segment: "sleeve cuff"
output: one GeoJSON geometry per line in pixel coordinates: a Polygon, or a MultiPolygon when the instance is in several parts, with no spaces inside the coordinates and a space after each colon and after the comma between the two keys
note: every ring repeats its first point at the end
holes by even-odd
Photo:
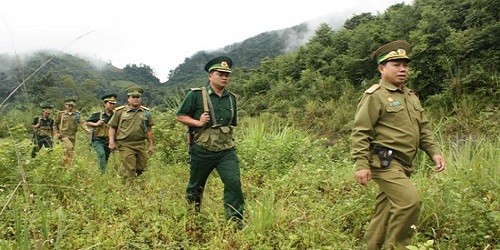
{"type": "Polygon", "coordinates": [[[370,168],[369,164],[368,159],[357,159],[355,162],[355,171],[361,170],[364,169],[370,169],[370,168]]]}
{"type": "Polygon", "coordinates": [[[442,154],[438,147],[433,147],[435,148],[430,149],[427,153],[430,158],[431,158],[436,155],[442,155],[442,154]]]}

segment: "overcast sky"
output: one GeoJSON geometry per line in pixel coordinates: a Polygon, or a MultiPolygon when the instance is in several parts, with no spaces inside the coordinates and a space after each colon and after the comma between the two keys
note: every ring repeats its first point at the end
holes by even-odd
{"type": "Polygon", "coordinates": [[[0,53],[20,54],[42,49],[54,49],[73,54],[83,54],[95,57],[121,68],[128,64],[146,64],[154,69],[158,78],[163,82],[167,80],[169,71],[174,69],[188,57],[201,50],[214,50],[236,42],[239,42],[263,32],[287,28],[314,19],[335,14],[349,17],[364,12],[382,12],[391,5],[403,2],[408,3],[412,0],[282,0],[243,0],[221,1],[185,0],[84,0],[0,0],[0,53]]]}

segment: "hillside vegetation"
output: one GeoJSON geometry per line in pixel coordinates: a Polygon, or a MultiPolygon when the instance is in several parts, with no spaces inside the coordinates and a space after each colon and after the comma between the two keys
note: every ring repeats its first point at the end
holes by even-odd
{"type": "MultiPolygon", "coordinates": [[[[189,172],[184,141],[185,128],[173,120],[173,112],[160,112],[153,110],[157,122],[154,131],[157,141],[156,152],[149,161],[149,170],[132,184],[123,183],[116,175],[120,165],[118,155],[112,154],[106,174],[100,175],[94,152],[90,150],[85,132],[78,134],[76,160],[72,166],[65,168],[61,166],[62,146],[58,143],[51,152],[44,150],[34,159],[29,158],[31,147],[23,132],[11,128],[11,138],[1,140],[0,214],[0,248],[5,249],[356,249],[369,221],[378,187],[372,182],[367,188],[360,187],[354,180],[346,142],[324,147],[325,140],[312,139],[309,131],[288,126],[281,118],[269,115],[241,120],[237,135],[243,187],[246,200],[245,228],[238,232],[225,219],[222,203],[222,184],[215,171],[208,181],[201,213],[192,215],[184,197],[189,172]]],[[[485,136],[445,140],[437,130],[438,138],[449,167],[444,173],[434,174],[431,163],[424,155],[419,155],[416,163],[419,170],[412,177],[420,192],[422,203],[422,212],[412,245],[421,249],[495,249],[499,246],[500,216],[498,200],[500,177],[498,172],[500,137],[485,136]]]]}
{"type": "MultiPolygon", "coordinates": [[[[237,148],[242,170],[243,188],[246,200],[245,228],[237,232],[224,218],[222,203],[222,185],[215,171],[208,181],[201,214],[190,214],[184,196],[188,176],[185,128],[174,120],[175,110],[182,98],[181,91],[166,91],[166,87],[151,81],[148,98],[155,120],[156,152],[149,161],[149,169],[134,184],[123,183],[116,175],[120,166],[118,155],[112,154],[108,173],[100,175],[95,154],[90,148],[86,134],[79,131],[75,163],[69,167],[62,167],[62,147],[58,143],[52,151],[42,150],[35,160],[31,158],[30,123],[39,109],[31,99],[46,92],[28,84],[0,110],[4,119],[0,120],[0,243],[1,249],[357,249],[372,213],[377,187],[372,181],[366,189],[356,184],[349,154],[349,135],[357,102],[363,91],[378,80],[376,65],[368,56],[381,44],[396,39],[406,39],[413,45],[410,86],[419,94],[433,123],[435,136],[447,161],[448,169],[439,174],[433,172],[432,162],[420,151],[415,162],[418,170],[412,177],[421,195],[422,211],[410,249],[498,249],[500,245],[500,170],[499,87],[500,1],[472,0],[415,0],[412,5],[396,4],[380,15],[363,13],[346,20],[343,29],[334,30],[327,24],[321,25],[309,42],[294,52],[262,60],[256,68],[234,68],[230,89],[238,95],[239,119],[237,148]]],[[[88,90],[113,90],[81,81],[69,70],[42,72],[35,79],[42,84],[53,79],[59,92],[66,94],[77,93],[82,97],[89,94],[88,90]]],[[[148,81],[151,71],[147,65],[131,66],[127,69],[134,73],[125,78],[116,68],[107,73],[116,76],[100,78],[107,85],[119,88],[137,81],[148,81]]],[[[85,103],[84,116],[99,108],[98,101],[85,103]]],[[[0,80],[18,81],[0,72],[0,80]]],[[[9,91],[2,87],[2,97],[9,91]]],[[[84,75],[82,80],[96,76],[84,75]]]]}

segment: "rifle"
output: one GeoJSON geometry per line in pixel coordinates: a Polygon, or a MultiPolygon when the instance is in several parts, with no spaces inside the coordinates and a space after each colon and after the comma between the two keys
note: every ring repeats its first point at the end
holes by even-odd
{"type": "MultiPolygon", "coordinates": [[[[187,138],[186,144],[187,142],[187,148],[189,154],[193,141],[194,143],[195,135],[196,131],[194,127],[192,127],[188,126],[187,134],[187,138]]],[[[208,100],[208,91],[207,93],[206,87],[201,87],[202,94],[203,110],[208,113],[210,110],[209,111],[208,100]]]]}
{"type": "Polygon", "coordinates": [[[38,144],[38,137],[36,131],[36,129],[33,129],[32,138],[32,140],[31,140],[34,145],[37,146],[38,144]]]}
{"type": "Polygon", "coordinates": [[[41,117],[35,117],[35,118],[37,121],[33,128],[32,139],[33,144],[37,147],[38,145],[38,133],[37,133],[41,124],[41,117]]]}
{"type": "MultiPolygon", "coordinates": [[[[89,136],[88,134],[89,139],[90,151],[92,148],[92,142],[95,135],[95,131],[96,127],[92,126],[88,126],[86,127],[90,127],[89,136]]],[[[105,110],[101,111],[99,115],[99,118],[98,122],[99,121],[103,119],[103,115],[104,111],[105,110]]]]}
{"type": "Polygon", "coordinates": [[[90,144],[89,152],[92,148],[92,141],[94,137],[94,133],[95,129],[94,128],[90,128],[90,131],[88,137],[89,135],[89,146],[90,144]]]}

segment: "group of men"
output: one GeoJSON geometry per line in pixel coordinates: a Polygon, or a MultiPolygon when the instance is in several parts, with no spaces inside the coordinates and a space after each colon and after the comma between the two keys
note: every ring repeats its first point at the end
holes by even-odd
{"type": "MultiPolygon", "coordinates": [[[[238,228],[243,228],[243,214],[244,200],[241,185],[239,162],[235,149],[234,128],[237,124],[237,116],[236,95],[226,90],[233,61],[228,57],[221,56],[209,61],[204,68],[208,74],[208,84],[200,88],[193,88],[186,96],[176,116],[178,121],[188,126],[191,139],[189,143],[190,165],[190,176],[186,191],[186,199],[192,206],[194,211],[200,211],[202,197],[206,182],[211,172],[216,169],[224,184],[224,205],[227,218],[235,223],[238,228]]],[[[134,86],[127,89],[127,104],[116,108],[117,94],[109,94],[102,97],[104,108],[100,111],[92,114],[87,120],[84,127],[80,119],[80,113],[74,110],[76,100],[72,99],[65,100],[65,110],[57,113],[55,121],[49,117],[53,107],[45,104],[42,105],[42,116],[34,118],[33,127],[35,131],[36,143],[32,154],[33,158],[41,147],[51,148],[53,143],[51,137],[57,138],[61,142],[64,149],[63,163],[67,164],[72,162],[77,130],[81,127],[91,134],[91,144],[97,154],[99,169],[102,173],[106,173],[106,165],[112,151],[117,150],[121,159],[121,177],[126,180],[133,180],[146,170],[148,157],[154,152],[154,138],[152,130],[154,123],[153,117],[149,109],[143,106],[141,97],[144,91],[141,87],[134,86]]]]}
{"type": "Polygon", "coordinates": [[[102,97],[103,107],[101,111],[94,113],[83,123],[80,113],[75,110],[76,99],[65,99],[65,110],[57,112],[55,119],[49,118],[54,106],[46,103],[42,104],[42,115],[34,118],[33,124],[35,145],[32,151],[32,157],[36,157],[37,152],[43,147],[51,149],[53,145],[53,138],[57,138],[64,148],[63,164],[68,165],[72,163],[77,131],[80,127],[90,135],[91,145],[97,155],[99,169],[101,173],[105,173],[108,160],[112,151],[116,149],[119,153],[124,166],[121,170],[121,176],[125,179],[130,180],[142,173],[146,169],[147,154],[152,154],[154,147],[153,136],[151,127],[154,123],[149,109],[141,105],[143,89],[137,85],[127,88],[128,104],[116,108],[117,94],[109,94],[102,97]],[[145,151],[145,139],[150,147],[145,151]]]}
{"type": "MultiPolygon", "coordinates": [[[[437,173],[445,170],[445,161],[433,137],[429,122],[423,113],[423,109],[416,94],[405,85],[409,72],[410,46],[406,41],[398,40],[379,47],[372,55],[381,76],[379,83],[372,86],[363,94],[357,106],[351,138],[352,144],[352,154],[355,164],[355,179],[365,187],[372,178],[379,187],[380,192],[378,196],[374,215],[366,233],[366,249],[403,249],[410,241],[413,231],[412,226],[417,222],[420,206],[420,199],[416,188],[409,178],[414,169],[413,161],[419,148],[425,151],[435,163],[437,173]]],[[[224,205],[227,218],[236,221],[238,226],[242,227],[244,200],[241,184],[239,161],[235,149],[234,129],[237,124],[237,111],[236,96],[226,89],[232,69],[232,60],[228,57],[222,56],[209,61],[204,68],[208,75],[208,84],[199,88],[193,88],[187,94],[177,112],[176,119],[189,127],[190,176],[186,190],[186,199],[196,212],[200,210],[205,185],[211,172],[216,169],[224,185],[224,205]]],[[[104,109],[92,115],[87,121],[93,132],[92,145],[98,155],[100,170],[104,172],[107,159],[111,151],[117,149],[120,154],[124,171],[124,178],[132,179],[141,174],[146,168],[147,157],[154,152],[154,142],[151,128],[154,124],[150,111],[141,105],[140,97],[143,91],[140,87],[128,88],[128,104],[115,109],[116,95],[103,96],[104,109]]],[[[65,157],[70,158],[78,123],[78,112],[73,111],[74,100],[66,100],[66,111],[59,112],[53,126],[57,138],[62,141],[66,150],[65,157]]],[[[41,131],[51,126],[47,119],[51,107],[43,106],[42,116],[34,120],[34,127],[41,131]]],[[[48,135],[40,133],[37,147],[53,144],[48,135]]]]}

